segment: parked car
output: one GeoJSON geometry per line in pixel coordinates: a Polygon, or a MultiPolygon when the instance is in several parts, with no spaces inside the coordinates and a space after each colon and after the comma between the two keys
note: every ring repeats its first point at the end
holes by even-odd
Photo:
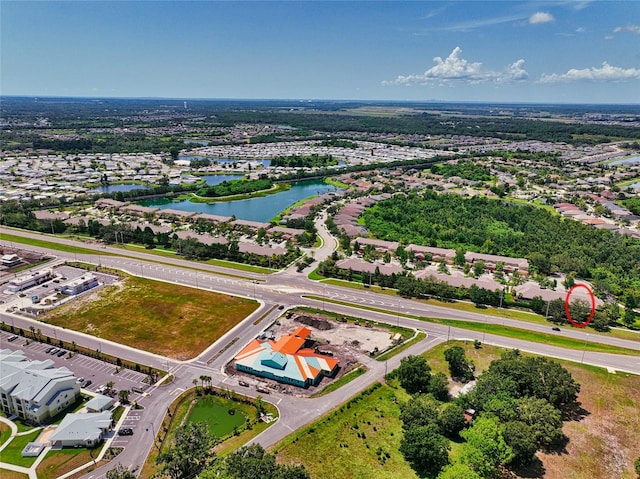
{"type": "Polygon", "coordinates": [[[553,327],[552,330],[555,331],[560,331],[562,330],[558,327],[553,327]]]}
{"type": "Polygon", "coordinates": [[[53,351],[53,349],[55,349],[54,347],[50,347],[46,349],[45,352],[46,353],[48,354],[52,352],[50,351],[53,351]]]}
{"type": "Polygon", "coordinates": [[[122,428],[118,431],[118,435],[123,436],[128,436],[133,435],[133,429],[129,428],[122,428]]]}
{"type": "Polygon", "coordinates": [[[87,381],[83,383],[81,387],[86,389],[86,388],[92,384],[92,381],[91,380],[87,380],[87,381]]]}
{"type": "Polygon", "coordinates": [[[64,356],[67,352],[68,351],[63,350],[59,350],[61,351],[57,352],[57,356],[60,357],[64,356]]]}
{"type": "Polygon", "coordinates": [[[53,355],[54,354],[58,353],[60,351],[59,348],[54,347],[54,348],[49,351],[49,354],[53,355]]]}
{"type": "Polygon", "coordinates": [[[76,382],[81,384],[82,383],[83,383],[85,379],[83,378],[85,377],[80,377],[76,379],[76,382]]]}
{"type": "Polygon", "coordinates": [[[12,335],[14,336],[9,337],[7,341],[10,342],[12,342],[18,339],[18,336],[16,335],[12,335]]]}

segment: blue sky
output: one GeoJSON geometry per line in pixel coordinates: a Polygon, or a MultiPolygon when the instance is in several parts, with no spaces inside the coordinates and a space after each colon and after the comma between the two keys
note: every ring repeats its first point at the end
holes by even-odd
{"type": "Polygon", "coordinates": [[[640,1],[448,1],[366,1],[302,2],[196,1],[192,2],[150,1],[49,1],[45,2],[0,0],[0,93],[6,95],[116,97],[331,99],[615,103],[640,103],[640,1]]]}

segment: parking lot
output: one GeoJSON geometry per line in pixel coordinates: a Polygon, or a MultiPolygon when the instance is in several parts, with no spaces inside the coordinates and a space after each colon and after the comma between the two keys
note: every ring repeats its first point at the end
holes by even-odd
{"type": "Polygon", "coordinates": [[[80,354],[72,354],[67,350],[55,348],[59,351],[46,352],[54,346],[50,344],[29,340],[29,345],[25,345],[26,341],[24,337],[19,337],[12,341],[8,340],[15,335],[2,331],[0,335],[0,349],[22,350],[27,358],[31,360],[44,360],[48,359],[54,361],[56,367],[66,367],[73,372],[76,377],[84,379],[83,384],[88,381],[92,381],[85,390],[94,393],[102,386],[111,381],[114,383],[114,391],[125,390],[133,391],[129,398],[134,400],[137,395],[133,390],[145,390],[148,385],[142,381],[148,376],[143,373],[120,367],[116,374],[116,366],[106,362],[80,354]]]}

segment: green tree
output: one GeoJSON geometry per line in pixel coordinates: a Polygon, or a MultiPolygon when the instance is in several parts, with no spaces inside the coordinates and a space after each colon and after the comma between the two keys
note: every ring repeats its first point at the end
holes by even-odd
{"type": "Polygon", "coordinates": [[[500,430],[498,418],[494,417],[480,416],[473,421],[470,428],[462,431],[461,435],[466,441],[462,447],[461,454],[462,462],[466,463],[470,467],[483,478],[492,479],[501,477],[500,466],[507,464],[513,459],[514,453],[510,446],[507,445],[500,430]]]}
{"type": "Polygon", "coordinates": [[[281,465],[276,463],[275,456],[265,452],[262,446],[258,444],[251,444],[253,445],[243,447],[228,455],[221,464],[217,468],[217,475],[211,475],[212,478],[229,479],[310,479],[310,476],[303,466],[295,465],[281,465]]]}
{"type": "Polygon", "coordinates": [[[635,460],[634,465],[635,471],[638,477],[640,478],[640,457],[639,457],[635,460]]]}
{"type": "Polygon", "coordinates": [[[429,381],[428,391],[439,401],[444,401],[448,400],[449,394],[448,380],[445,374],[441,372],[432,375],[429,381]]]}
{"type": "Polygon", "coordinates": [[[448,437],[453,438],[457,437],[464,427],[465,425],[464,411],[461,406],[454,403],[450,403],[443,406],[439,416],[438,420],[442,434],[448,437]]]}
{"type": "Polygon", "coordinates": [[[461,266],[465,265],[466,261],[465,256],[465,250],[461,248],[457,248],[455,253],[454,260],[453,260],[455,265],[457,266],[461,266]]]}
{"type": "Polygon", "coordinates": [[[534,458],[538,447],[535,436],[530,426],[521,421],[511,421],[503,424],[502,432],[505,442],[513,450],[514,456],[510,464],[517,466],[525,466],[530,464],[534,458]]]}
{"type": "Polygon", "coordinates": [[[558,442],[563,437],[562,428],[562,419],[560,411],[554,407],[545,399],[541,399],[533,397],[528,397],[518,400],[518,414],[520,421],[529,426],[535,442],[538,446],[547,448],[558,442]]]}
{"type": "Polygon", "coordinates": [[[215,444],[215,438],[210,432],[206,423],[200,422],[196,423],[187,423],[177,431],[174,441],[168,449],[166,453],[162,454],[159,459],[162,464],[162,473],[173,479],[189,479],[194,477],[202,471],[215,457],[212,449],[215,444]]]}
{"type": "Polygon", "coordinates": [[[440,403],[434,397],[429,394],[419,394],[412,397],[405,403],[401,407],[400,418],[403,424],[403,429],[407,430],[432,424],[438,424],[440,403]]]}
{"type": "Polygon", "coordinates": [[[473,363],[466,358],[465,350],[459,346],[454,346],[444,350],[444,357],[448,364],[450,374],[452,378],[459,378],[467,381],[473,379],[475,367],[474,367],[473,363]]]}
{"type": "Polygon", "coordinates": [[[399,450],[407,461],[420,477],[433,477],[437,475],[443,467],[449,463],[448,455],[450,448],[449,441],[440,434],[437,424],[428,424],[430,425],[413,428],[405,432],[400,444],[399,450]]]}
{"type": "Polygon", "coordinates": [[[451,465],[447,465],[437,477],[437,479],[484,479],[479,475],[467,465],[461,462],[457,462],[451,465]]]}
{"type": "Polygon", "coordinates": [[[428,391],[431,377],[431,370],[425,358],[421,356],[410,355],[401,359],[400,365],[397,370],[397,376],[402,387],[410,394],[428,391]]]}

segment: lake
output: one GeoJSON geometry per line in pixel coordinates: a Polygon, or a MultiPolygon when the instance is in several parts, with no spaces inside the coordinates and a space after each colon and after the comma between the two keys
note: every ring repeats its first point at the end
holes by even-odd
{"type": "Polygon", "coordinates": [[[135,184],[116,184],[112,185],[101,185],[97,187],[94,191],[98,191],[101,193],[128,192],[137,189],[146,189],[149,187],[145,185],[135,184]]]}
{"type": "Polygon", "coordinates": [[[233,201],[210,203],[195,203],[187,200],[177,201],[162,199],[147,200],[139,203],[145,206],[156,207],[162,209],[173,209],[224,216],[231,216],[235,214],[235,218],[261,222],[268,222],[278,214],[299,200],[334,190],[334,186],[326,184],[321,180],[310,180],[292,183],[291,188],[286,191],[262,197],[233,201]]]}
{"type": "Polygon", "coordinates": [[[612,165],[631,164],[639,163],[640,165],[640,156],[634,156],[632,157],[625,158],[618,160],[616,160],[608,164],[612,165]]]}

